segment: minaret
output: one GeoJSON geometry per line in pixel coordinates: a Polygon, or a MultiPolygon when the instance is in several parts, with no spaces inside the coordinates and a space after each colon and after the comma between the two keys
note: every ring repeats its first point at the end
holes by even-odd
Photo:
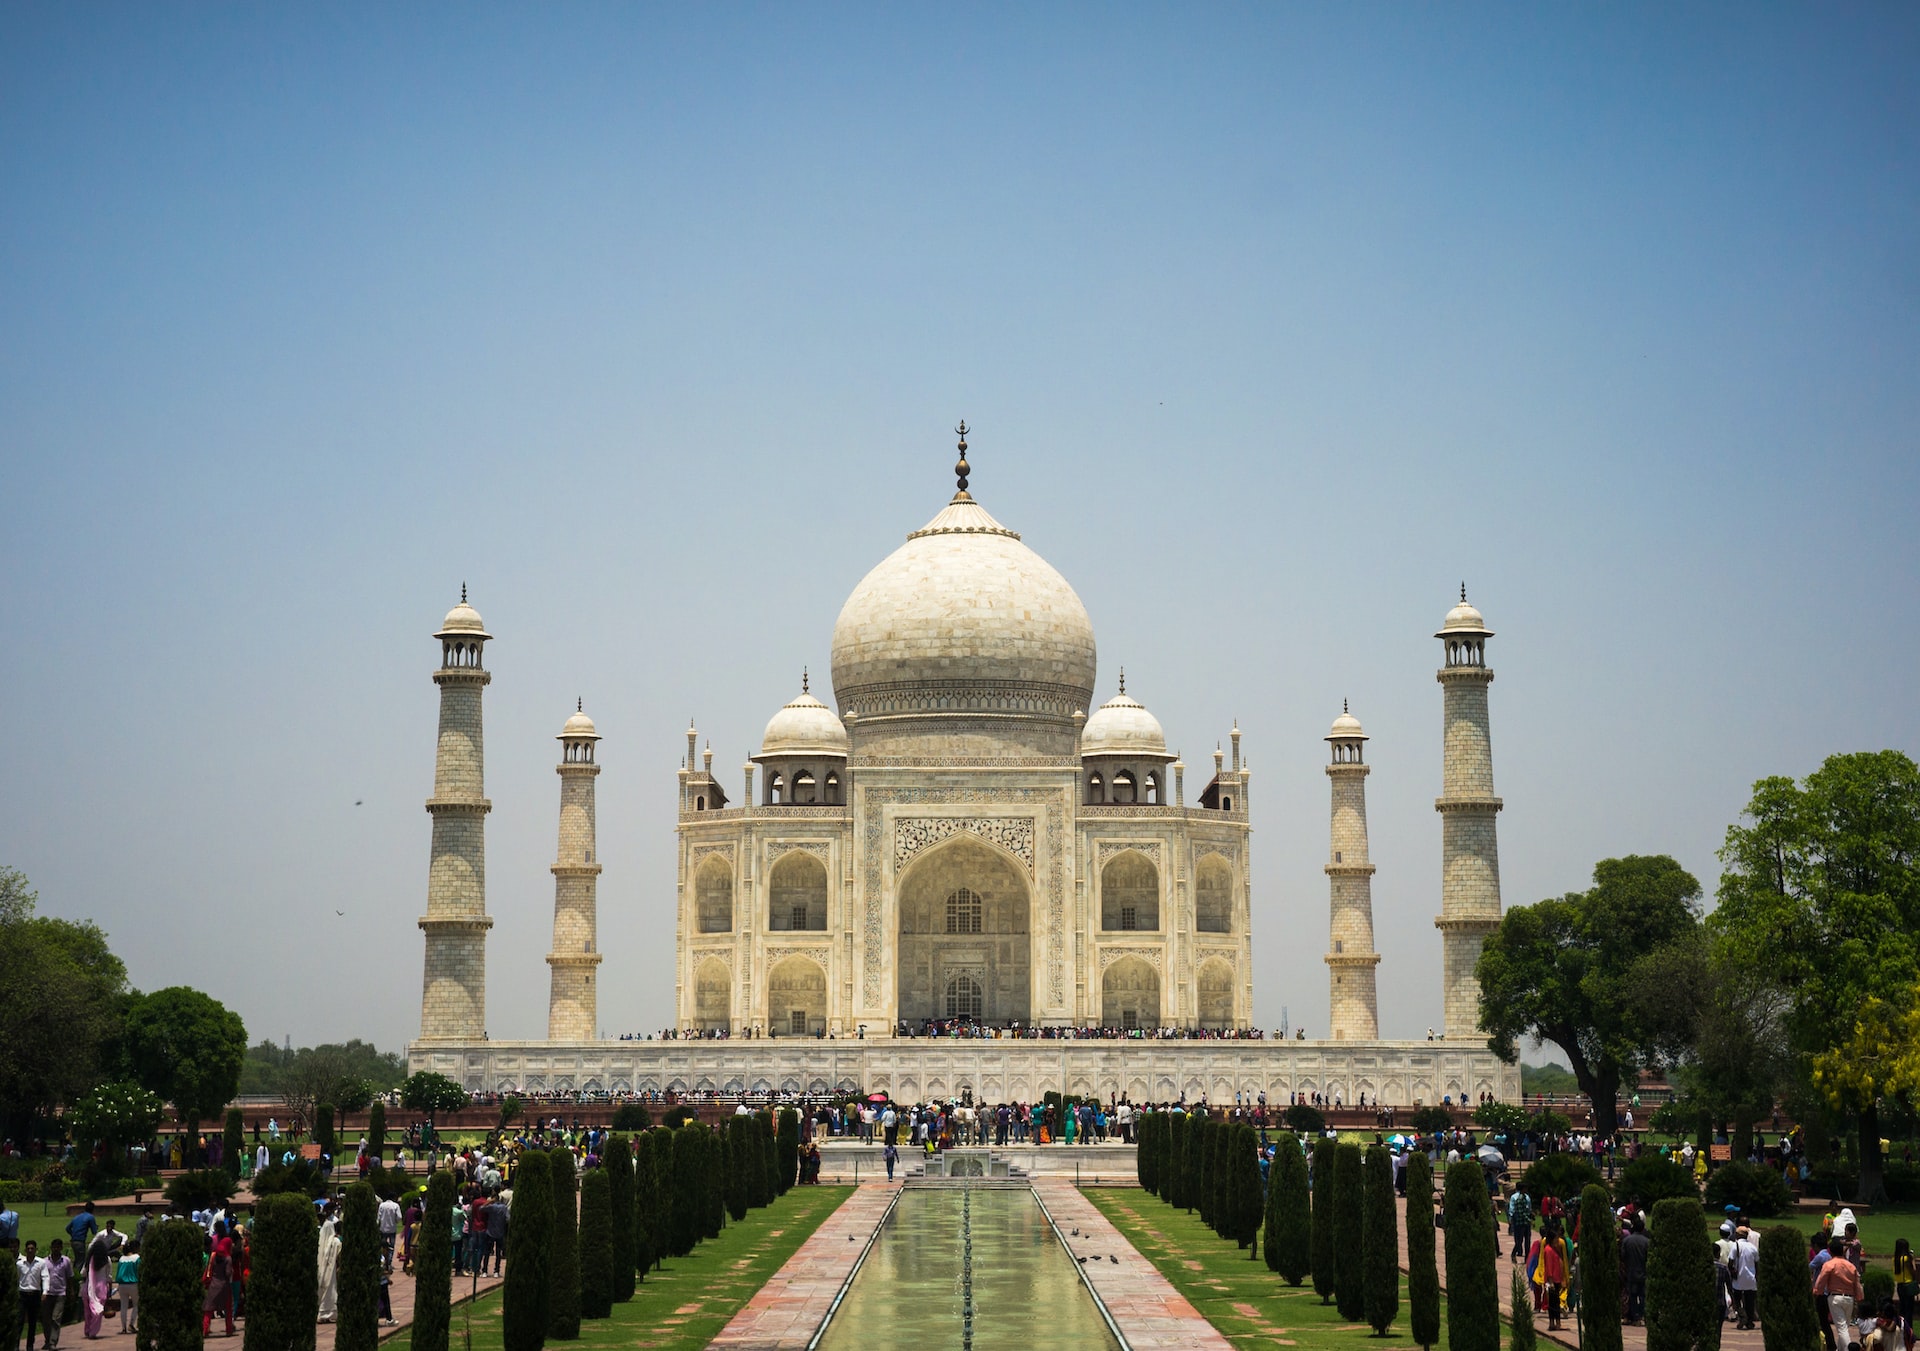
{"type": "Polygon", "coordinates": [[[1479,611],[1467,603],[1463,583],[1460,603],[1449,612],[1437,637],[1445,643],[1445,665],[1436,675],[1444,690],[1443,794],[1435,803],[1443,818],[1443,868],[1441,913],[1435,922],[1443,937],[1444,1036],[1472,1040],[1479,1036],[1476,966],[1486,937],[1500,924],[1501,908],[1496,818],[1503,802],[1494,794],[1487,691],[1494,675],[1485,663],[1485,643],[1492,635],[1479,611]]]}
{"type": "Polygon", "coordinates": [[[547,958],[551,973],[548,1037],[549,1041],[589,1041],[597,1037],[597,1000],[596,969],[603,959],[597,948],[597,877],[603,871],[596,857],[595,780],[601,769],[594,760],[599,736],[580,703],[558,737],[563,746],[562,762],[555,768],[562,781],[557,856],[551,868],[556,884],[552,949],[547,958]]]}
{"type": "Polygon", "coordinates": [[[427,915],[418,921],[425,939],[421,1040],[426,1041],[480,1041],[485,1035],[485,940],[492,921],[486,912],[484,821],[491,805],[484,795],[482,694],[491,677],[483,666],[483,646],[490,638],[478,613],[467,605],[464,584],[460,604],[448,613],[437,637],[443,644],[443,664],[433,677],[441,692],[434,795],[426,805],[433,821],[427,915]]]}
{"type": "Polygon", "coordinates": [[[1370,863],[1364,782],[1371,769],[1364,763],[1364,742],[1369,739],[1343,702],[1343,710],[1330,729],[1331,762],[1325,770],[1331,781],[1332,802],[1330,860],[1325,868],[1330,880],[1330,950],[1324,959],[1330,968],[1330,1034],[1333,1040],[1378,1040],[1378,1018],[1375,968],[1381,959],[1374,949],[1371,889],[1374,866],[1370,863]]]}

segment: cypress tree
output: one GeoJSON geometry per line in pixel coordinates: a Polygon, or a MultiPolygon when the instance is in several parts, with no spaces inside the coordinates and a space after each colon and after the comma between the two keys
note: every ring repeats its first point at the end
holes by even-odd
{"type": "Polygon", "coordinates": [[[1335,1198],[1335,1153],[1338,1142],[1323,1135],[1315,1142],[1312,1159],[1311,1183],[1311,1273],[1315,1291],[1321,1296],[1323,1305],[1331,1303],[1336,1289],[1335,1198]]]}
{"type": "Polygon", "coordinates": [[[1206,1195],[1206,1138],[1210,1117],[1202,1112],[1189,1117],[1185,1147],[1186,1168],[1183,1207],[1189,1214],[1199,1210],[1206,1195]]]}
{"type": "MultiPolygon", "coordinates": [[[[283,1193],[262,1197],[254,1207],[244,1325],[244,1351],[314,1351],[319,1293],[315,1279],[318,1232],[314,1208],[304,1193],[283,1193]]],[[[420,1351],[445,1351],[443,1346],[420,1351]]]]}
{"type": "Polygon", "coordinates": [[[756,1112],[750,1116],[750,1137],[753,1159],[749,1177],[749,1207],[758,1209],[770,1204],[774,1194],[771,1123],[770,1113],[756,1112]]]}
{"type": "Polygon", "coordinates": [[[1445,1245],[1448,1271],[1447,1330],[1450,1351],[1499,1351],[1502,1322],[1497,1272],[1497,1240],[1482,1166],[1470,1160],[1451,1165],[1446,1172],[1444,1187],[1445,1245]]]}
{"type": "Polygon", "coordinates": [[[10,1351],[20,1345],[20,1333],[23,1315],[19,1294],[19,1283],[9,1265],[19,1256],[16,1247],[0,1246],[0,1346],[10,1351]]]}
{"type": "Polygon", "coordinates": [[[318,1104],[315,1110],[315,1124],[312,1136],[313,1142],[318,1144],[323,1152],[330,1156],[335,1153],[334,1108],[329,1104],[318,1104]]]}
{"type": "Polygon", "coordinates": [[[1233,1235],[1237,1245],[1249,1248],[1249,1260],[1258,1260],[1258,1237],[1263,1215],[1263,1200],[1259,1161],[1259,1140],[1252,1126],[1243,1124],[1236,1128],[1233,1155],[1232,1197],[1235,1210],[1235,1229],[1233,1235]]]}
{"type": "Polygon", "coordinates": [[[1375,1144],[1366,1150],[1362,1171],[1362,1274],[1366,1320],[1377,1335],[1385,1335],[1399,1313],[1398,1229],[1390,1155],[1385,1146],[1375,1144]]]}
{"type": "Polygon", "coordinates": [[[1656,1203],[1653,1211],[1648,1260],[1645,1328],[1647,1351],[1709,1351],[1718,1346],[1721,1320],[1713,1251],[1700,1203],[1688,1198],[1667,1198],[1656,1203]]]}
{"type": "Polygon", "coordinates": [[[750,1156],[752,1145],[750,1140],[751,1122],[748,1116],[737,1113],[728,1120],[726,1135],[728,1139],[725,1203],[728,1214],[734,1222],[743,1221],[750,1207],[752,1182],[751,1175],[759,1160],[750,1156]]]}
{"type": "Polygon", "coordinates": [[[503,1351],[542,1351],[547,1335],[551,1253],[554,1219],[552,1164],[547,1152],[529,1149],[522,1155],[513,1175],[514,1195],[511,1211],[510,1239],[504,1285],[502,1331],[503,1351]]]}
{"type": "Polygon", "coordinates": [[[1233,1158],[1232,1142],[1236,1133],[1236,1124],[1223,1119],[1217,1125],[1212,1146],[1211,1166],[1214,1195],[1212,1210],[1212,1226],[1221,1238],[1231,1238],[1233,1234],[1232,1162],[1233,1158]]]}
{"type": "Polygon", "coordinates": [[[1277,1137],[1274,1157],[1270,1165],[1264,1229],[1265,1257],[1269,1268],[1293,1286],[1298,1286],[1311,1270],[1311,1220],[1305,1161],[1297,1137],[1285,1131],[1277,1137]]]}
{"type": "Polygon", "coordinates": [[[1441,1329],[1440,1290],[1438,1281],[1431,1162],[1423,1151],[1415,1149],[1409,1152],[1406,1173],[1407,1190],[1405,1215],[1408,1249],[1408,1291],[1411,1340],[1425,1348],[1431,1348],[1438,1342],[1441,1329]]]}
{"type": "Polygon", "coordinates": [[[673,1130],[671,1223],[673,1227],[672,1255],[682,1257],[689,1255],[704,1233],[704,1137],[707,1129],[695,1120],[673,1130]]]}
{"type": "Polygon", "coordinates": [[[1163,1152],[1167,1173],[1163,1189],[1163,1195],[1168,1204],[1176,1208],[1185,1209],[1186,1187],[1185,1181],[1187,1132],[1191,1128],[1192,1116],[1184,1111],[1169,1114],[1167,1143],[1163,1152]]]}
{"type": "Polygon", "coordinates": [[[552,1225],[547,1336],[551,1340],[576,1340],[579,1336],[581,1313],[581,1272],[578,1244],[578,1197],[573,1155],[569,1149],[560,1146],[549,1153],[552,1181],[552,1225]]]}
{"type": "MultiPolygon", "coordinates": [[[[168,1220],[150,1228],[141,1253],[136,1344],[138,1351],[202,1351],[202,1275],[207,1231],[188,1220],[168,1220]]],[[[310,1264],[307,1271],[308,1284],[313,1285],[313,1268],[310,1264]]],[[[307,1345],[312,1345],[312,1333],[309,1327],[307,1345]]],[[[77,1279],[80,1269],[76,1262],[74,1274],[77,1279]]]]}
{"type": "Polygon", "coordinates": [[[1362,1153],[1358,1144],[1340,1143],[1335,1149],[1333,1183],[1333,1232],[1335,1248],[1335,1303],[1342,1319],[1355,1323],[1365,1320],[1367,1312],[1362,1245],[1363,1235],[1362,1153]]]}
{"type": "Polygon", "coordinates": [[[223,1136],[222,1166],[231,1177],[238,1179],[241,1175],[245,1147],[242,1115],[239,1107],[230,1107],[225,1116],[223,1136]]]}
{"type": "Polygon", "coordinates": [[[585,1320],[605,1319],[611,1315],[614,1291],[613,1210],[611,1181],[605,1166],[588,1170],[581,1178],[578,1250],[580,1317],[585,1320]]]}
{"type": "Polygon", "coordinates": [[[1790,1224],[1765,1229],[1759,1240],[1756,1302],[1765,1351],[1816,1351],[1822,1341],[1817,1315],[1808,1296],[1807,1241],[1798,1229],[1790,1224]]]}
{"type": "Polygon", "coordinates": [[[633,1215],[634,1263],[637,1280],[642,1281],[663,1254],[657,1188],[654,1175],[655,1161],[654,1132],[650,1129],[636,1134],[631,1145],[633,1164],[633,1215]]]}
{"type": "Polygon", "coordinates": [[[1156,1117],[1149,1116],[1141,1119],[1136,1124],[1136,1177],[1144,1191],[1156,1193],[1156,1179],[1154,1174],[1151,1141],[1156,1123],[1156,1117]]]}
{"type": "MultiPolygon", "coordinates": [[[[415,1289],[410,1351],[448,1351],[451,1295],[451,1254],[450,1221],[455,1192],[453,1175],[447,1170],[436,1170],[429,1179],[422,1204],[421,1226],[415,1253],[415,1289]]],[[[250,1316],[254,1296],[249,1289],[250,1316]]]]}
{"type": "Polygon", "coordinates": [[[783,1195],[796,1183],[799,1157],[799,1124],[797,1111],[790,1107],[782,1107],[779,1112],[777,1139],[779,1194],[783,1195]]]}
{"type": "Polygon", "coordinates": [[[368,1124],[365,1135],[369,1151],[377,1163],[382,1157],[386,1140],[386,1115],[384,1102],[376,1097],[369,1108],[368,1124]]]}
{"type": "Polygon", "coordinates": [[[1622,1351],[1621,1292],[1619,1264],[1618,1227],[1606,1188],[1591,1184],[1583,1190],[1580,1200],[1579,1270],[1581,1279],[1582,1351],[1622,1351]]]}
{"type": "Polygon", "coordinates": [[[636,1239],[635,1170],[629,1140],[624,1136],[614,1136],[608,1142],[602,1165],[608,1176],[609,1188],[612,1301],[629,1302],[635,1293],[637,1257],[636,1239]]]}
{"type": "Polygon", "coordinates": [[[347,1190],[341,1230],[341,1246],[338,1263],[338,1294],[335,1351],[373,1351],[379,1340],[378,1294],[382,1248],[376,1220],[378,1201],[369,1182],[354,1182],[347,1190]]]}
{"type": "Polygon", "coordinates": [[[706,1224],[702,1237],[716,1240],[726,1225],[726,1197],[729,1162],[728,1138],[723,1130],[707,1130],[705,1142],[704,1212],[706,1224]]]}
{"type": "Polygon", "coordinates": [[[1508,1341],[1509,1351],[1535,1351],[1537,1337],[1526,1275],[1522,1264],[1517,1263],[1512,1267],[1510,1282],[1510,1329],[1508,1341]]]}

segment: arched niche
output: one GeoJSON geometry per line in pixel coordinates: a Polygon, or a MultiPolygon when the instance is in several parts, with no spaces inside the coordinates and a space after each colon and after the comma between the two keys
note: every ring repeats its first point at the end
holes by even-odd
{"type": "Polygon", "coordinates": [[[1127,957],[1114,961],[1101,976],[1101,1024],[1110,1028],[1152,1028],[1160,1025],[1160,976],[1150,963],[1138,957],[1127,957]]]}
{"type": "Polygon", "coordinates": [[[709,957],[700,963],[696,970],[695,981],[695,1023],[700,1031],[726,1030],[730,1027],[731,983],[729,968],[724,961],[716,957],[709,957]]]}
{"type": "Polygon", "coordinates": [[[1008,855],[970,835],[957,835],[919,857],[898,883],[898,1017],[910,1022],[946,1017],[946,997],[952,977],[964,974],[980,986],[980,1019],[990,1023],[1028,1022],[1030,1015],[1031,894],[1022,867],[1008,855]]]}
{"type": "Polygon", "coordinates": [[[695,878],[696,931],[704,933],[729,932],[733,926],[733,879],[731,865],[720,855],[712,855],[700,866],[695,878]]]}
{"type": "Polygon", "coordinates": [[[769,904],[768,929],[776,931],[798,930],[823,931],[827,928],[827,872],[821,861],[811,853],[795,848],[776,861],[769,878],[768,889],[769,904]]]}
{"type": "Polygon", "coordinates": [[[1159,906],[1160,882],[1158,869],[1147,856],[1136,850],[1128,850],[1115,855],[1101,870],[1101,929],[1111,931],[1157,931],[1160,927],[1159,906]]]}
{"type": "Polygon", "coordinates": [[[1201,932],[1227,933],[1232,931],[1232,867],[1221,854],[1211,852],[1202,855],[1195,869],[1195,928],[1201,932]]]}
{"type": "Polygon", "coordinates": [[[1199,1020],[1202,1027],[1210,1029],[1224,1029],[1234,1026],[1233,974],[1230,964],[1216,957],[1203,963],[1198,973],[1199,1020]]]}
{"type": "Polygon", "coordinates": [[[766,1026],[775,1036],[801,1036],[824,1032],[827,1018],[827,977],[825,969],[812,958],[795,955],[783,959],[768,972],[766,1026]]]}

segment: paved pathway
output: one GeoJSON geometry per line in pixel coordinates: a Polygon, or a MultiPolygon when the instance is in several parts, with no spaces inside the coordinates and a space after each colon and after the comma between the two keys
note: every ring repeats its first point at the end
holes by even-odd
{"type": "Polygon", "coordinates": [[[746,1351],[772,1351],[776,1348],[804,1348],[820,1325],[898,1192],[898,1184],[864,1183],[824,1221],[772,1278],[741,1308],[710,1345],[746,1351]]]}
{"type": "Polygon", "coordinates": [[[1153,1351],[1158,1348],[1197,1348],[1201,1351],[1228,1351],[1231,1344],[1108,1220],[1068,1178],[1037,1178],[1033,1186],[1057,1225],[1068,1235],[1067,1242],[1075,1256],[1101,1257],[1101,1262],[1087,1261],[1081,1268],[1134,1351],[1153,1351]],[[1118,1264],[1103,1259],[1118,1255],[1118,1264]]]}

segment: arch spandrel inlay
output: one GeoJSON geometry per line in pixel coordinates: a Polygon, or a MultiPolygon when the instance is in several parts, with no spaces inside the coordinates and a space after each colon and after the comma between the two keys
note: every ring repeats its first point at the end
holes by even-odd
{"type": "Polygon", "coordinates": [[[966,833],[1001,847],[1023,861],[1030,876],[1034,871],[1034,820],[1030,817],[901,817],[895,819],[894,840],[894,867],[897,875],[914,858],[927,849],[957,834],[966,833]]]}

